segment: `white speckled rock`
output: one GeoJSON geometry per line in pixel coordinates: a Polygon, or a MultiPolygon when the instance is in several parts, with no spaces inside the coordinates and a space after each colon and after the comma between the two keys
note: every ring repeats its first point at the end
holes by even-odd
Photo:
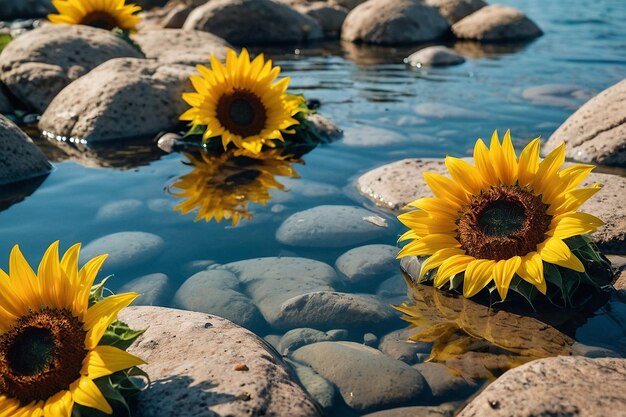
{"type": "Polygon", "coordinates": [[[566,357],[560,356],[533,361],[508,371],[473,399],[458,416],[463,417],[480,417],[484,416],[499,417],[566,416],[602,417],[623,415],[626,408],[626,393],[624,389],[626,378],[626,360],[610,358],[606,359],[589,359],[578,356],[566,357]]]}
{"type": "Polygon", "coordinates": [[[132,36],[133,40],[140,46],[147,58],[153,58],[164,63],[192,65],[201,64],[208,64],[211,54],[215,55],[220,61],[224,61],[226,56],[226,52],[230,45],[224,40],[208,32],[193,30],[169,29],[158,29],[142,31],[132,36]]]}
{"type": "Polygon", "coordinates": [[[124,200],[112,201],[101,206],[98,210],[96,217],[97,220],[104,221],[120,220],[129,215],[135,214],[139,212],[143,206],[143,201],[136,199],[126,199],[124,200]]]}
{"type": "Polygon", "coordinates": [[[269,0],[212,0],[192,11],[182,28],[207,31],[216,35],[235,45],[299,43],[323,38],[322,30],[317,21],[310,17],[303,15],[289,6],[269,0]]]}
{"type": "Polygon", "coordinates": [[[452,25],[467,16],[468,16],[488,4],[482,0],[425,0],[425,3],[438,9],[441,14],[447,19],[450,25],[452,25]]]}
{"type": "Polygon", "coordinates": [[[287,365],[272,351],[264,341],[252,333],[224,319],[202,313],[152,307],[130,307],[121,312],[120,318],[134,328],[147,330],[128,350],[143,359],[149,364],[141,366],[153,379],[150,388],[136,397],[134,417],[203,417],[215,415],[226,416],[284,416],[317,417],[321,415],[310,398],[293,379],[287,365]],[[245,370],[236,370],[245,365],[245,370]]]}
{"type": "Polygon", "coordinates": [[[351,342],[321,342],[300,348],[293,354],[293,359],[308,365],[337,386],[345,402],[355,410],[368,411],[410,403],[422,402],[430,397],[429,389],[423,377],[418,371],[403,363],[392,359],[375,349],[351,342]]]}
{"type": "Polygon", "coordinates": [[[385,219],[374,213],[359,207],[338,205],[323,205],[295,213],[284,221],[276,232],[276,237],[279,242],[290,246],[313,247],[345,247],[368,241],[389,234],[389,228],[385,219]]]}
{"type": "Polygon", "coordinates": [[[357,289],[362,291],[373,292],[380,283],[394,273],[399,271],[399,263],[396,259],[398,248],[394,246],[378,244],[358,247],[350,250],[340,256],[336,261],[335,266],[345,281],[346,285],[353,289],[357,289]]]}
{"type": "Polygon", "coordinates": [[[17,98],[28,106],[39,112],[43,112],[55,96],[68,84],[104,62],[117,57],[141,57],[143,55],[126,42],[108,31],[91,27],[76,25],[71,26],[61,25],[45,25],[16,38],[0,53],[0,78],[17,98]]]}
{"type": "Polygon", "coordinates": [[[63,89],[49,105],[39,122],[40,130],[47,131],[59,136],[79,138],[92,142],[111,140],[119,140],[154,135],[161,131],[175,127],[180,123],[177,117],[190,107],[180,98],[183,92],[193,90],[188,78],[196,72],[193,67],[183,65],[163,64],[148,59],[120,58],[108,61],[63,89]]]}
{"type": "Polygon", "coordinates": [[[359,43],[366,43],[382,45],[394,45],[411,44],[430,41],[442,37],[449,28],[449,24],[437,9],[426,5],[418,0],[369,0],[355,8],[349,13],[343,24],[341,36],[343,40],[359,43]]]}
{"type": "Polygon", "coordinates": [[[136,278],[128,282],[119,288],[118,293],[131,292],[136,292],[142,295],[134,301],[132,305],[139,306],[147,306],[164,305],[169,301],[167,298],[170,293],[169,277],[167,275],[160,273],[154,273],[136,278]]]}
{"type": "Polygon", "coordinates": [[[519,41],[531,39],[542,35],[543,33],[537,25],[520,11],[514,8],[498,4],[492,4],[480,9],[459,21],[452,26],[452,31],[457,38],[475,40],[486,42],[519,41]]]}
{"type": "Polygon", "coordinates": [[[164,240],[160,237],[154,234],[136,231],[128,231],[115,233],[104,236],[92,241],[81,250],[81,262],[83,263],[96,256],[103,254],[109,255],[105,264],[106,268],[112,270],[121,270],[143,264],[157,257],[163,250],[165,246],[164,240]]]}
{"type": "Polygon", "coordinates": [[[574,113],[553,133],[543,149],[545,153],[566,142],[566,156],[571,159],[587,163],[622,166],[626,166],[626,96],[626,79],[608,88],[590,100],[574,113]]]}
{"type": "Polygon", "coordinates": [[[357,126],[344,129],[344,136],[343,143],[352,147],[362,147],[366,148],[373,147],[381,147],[395,145],[408,142],[408,138],[400,134],[390,130],[375,127],[365,126],[357,126]]]}
{"type": "Polygon", "coordinates": [[[17,126],[8,119],[0,114],[0,183],[1,185],[48,174],[53,169],[45,156],[26,134],[17,126]]]}
{"type": "Polygon", "coordinates": [[[406,60],[407,63],[413,66],[419,67],[430,66],[448,66],[461,64],[465,62],[465,58],[460,54],[451,49],[444,46],[430,46],[419,50],[410,55],[406,60]]]}

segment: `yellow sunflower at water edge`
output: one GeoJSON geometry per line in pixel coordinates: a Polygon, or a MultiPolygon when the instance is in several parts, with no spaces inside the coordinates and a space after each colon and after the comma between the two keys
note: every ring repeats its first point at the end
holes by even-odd
{"type": "Polygon", "coordinates": [[[127,30],[134,30],[141,19],[137,14],[141,9],[141,7],[133,4],[125,4],[125,0],[51,0],[59,14],[51,14],[47,16],[51,22],[78,25],[86,25],[110,30],[116,28],[127,30]]]}
{"type": "Polygon", "coordinates": [[[544,275],[544,262],[579,272],[585,272],[584,266],[565,243],[564,239],[593,232],[604,223],[594,216],[576,210],[600,189],[600,185],[584,188],[577,188],[593,169],[591,165],[576,164],[563,169],[565,149],[563,144],[541,161],[539,155],[540,142],[537,138],[525,147],[518,158],[514,150],[509,131],[505,134],[502,144],[494,131],[489,148],[479,138],[474,149],[474,165],[458,158],[446,157],[445,162],[451,178],[435,173],[424,173],[424,179],[436,197],[416,200],[408,205],[418,209],[399,216],[399,220],[411,229],[402,236],[400,240],[412,240],[399,253],[398,257],[411,256],[428,257],[422,265],[419,279],[434,268],[434,286],[439,287],[463,272],[463,292],[466,297],[472,297],[493,281],[501,299],[505,299],[513,277],[517,275],[546,295],[546,281],[544,275]]]}
{"type": "Polygon", "coordinates": [[[259,154],[263,145],[275,147],[274,140],[284,141],[282,133],[291,133],[290,128],[300,123],[293,117],[298,113],[303,102],[303,98],[286,93],[290,80],[289,76],[274,83],[280,73],[280,67],[274,67],[271,60],[266,61],[261,54],[251,61],[247,50],[244,49],[238,57],[234,50],[228,50],[225,67],[215,57],[211,55],[211,69],[201,65],[197,66],[200,76],[194,76],[190,78],[196,92],[183,94],[183,98],[192,108],[180,116],[181,120],[190,121],[193,126],[202,125],[207,127],[202,137],[204,141],[220,136],[225,150],[232,141],[237,147],[259,154]]]}
{"type": "Polygon", "coordinates": [[[36,272],[32,270],[16,244],[10,255],[9,275],[0,269],[0,417],[70,417],[75,403],[111,414],[113,410],[93,380],[144,363],[140,359],[116,347],[99,345],[100,340],[121,309],[127,306],[138,296],[134,292],[107,297],[90,307],[88,302],[92,285],[106,255],[99,256],[89,261],[79,271],[78,262],[80,245],[74,245],[59,259],[58,241],[48,248],[36,272]]]}

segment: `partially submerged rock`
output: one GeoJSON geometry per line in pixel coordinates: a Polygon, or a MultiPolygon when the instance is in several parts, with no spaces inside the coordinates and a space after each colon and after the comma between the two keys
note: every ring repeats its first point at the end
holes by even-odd
{"type": "Polygon", "coordinates": [[[460,54],[451,49],[444,46],[431,46],[419,50],[410,55],[406,60],[407,63],[413,66],[419,67],[428,66],[448,66],[461,64],[465,62],[465,58],[460,54]]]}
{"type": "Polygon", "coordinates": [[[252,416],[289,416],[318,417],[320,413],[310,398],[294,380],[288,367],[265,342],[252,333],[222,318],[201,313],[153,307],[130,307],[121,312],[120,319],[136,329],[148,329],[130,348],[129,352],[144,359],[148,364],[140,366],[150,375],[152,382],[151,387],[136,397],[134,415],[138,417],[179,417],[199,417],[215,415],[252,416]]]}
{"type": "Polygon", "coordinates": [[[297,11],[316,20],[320,26],[326,38],[338,38],[340,35],[342,26],[348,13],[346,9],[340,6],[331,4],[321,1],[316,1],[294,6],[297,11]]]}
{"type": "Polygon", "coordinates": [[[483,42],[493,42],[520,41],[532,39],[541,36],[543,33],[539,27],[530,19],[520,11],[514,8],[498,4],[494,4],[482,8],[454,24],[452,27],[452,31],[455,36],[460,39],[464,39],[475,40],[483,42]]]}
{"type": "Polygon", "coordinates": [[[108,61],[63,89],[47,108],[39,123],[40,129],[62,137],[82,139],[88,142],[129,139],[135,137],[150,136],[177,126],[179,122],[178,117],[189,107],[181,98],[183,92],[193,90],[188,78],[196,71],[193,67],[183,65],[163,64],[152,60],[129,58],[120,58],[108,61]]]}
{"type": "Polygon", "coordinates": [[[55,96],[66,86],[102,63],[111,59],[121,57],[142,57],[141,53],[135,49],[131,45],[109,31],[80,25],[45,25],[12,40],[0,55],[0,79],[21,102],[36,111],[43,112],[55,96]]]}
{"type": "Polygon", "coordinates": [[[478,10],[487,5],[486,1],[480,0],[426,0],[425,3],[430,6],[437,8],[441,14],[443,16],[447,19],[450,25],[452,25],[478,10]]]}
{"type": "Polygon", "coordinates": [[[351,11],[344,22],[341,36],[343,40],[359,43],[365,43],[381,45],[398,45],[425,42],[440,38],[448,31],[449,25],[446,19],[434,8],[429,6],[418,0],[369,0],[351,11]]]}
{"type": "Polygon", "coordinates": [[[45,156],[26,134],[8,119],[0,114],[0,185],[11,183],[48,174],[52,168],[45,156]]]}
{"type": "Polygon", "coordinates": [[[133,39],[141,48],[147,58],[153,58],[163,63],[192,65],[201,64],[207,64],[210,62],[209,58],[213,54],[221,61],[225,60],[227,50],[230,46],[227,42],[217,36],[207,32],[192,30],[170,29],[157,29],[143,31],[133,35],[133,39]]]}
{"type": "Polygon", "coordinates": [[[571,159],[587,163],[621,166],[626,166],[626,79],[608,88],[590,100],[568,118],[552,135],[546,144],[544,152],[549,152],[565,141],[566,145],[566,156],[571,159]]]}
{"type": "Polygon", "coordinates": [[[169,277],[162,273],[153,273],[136,278],[124,284],[118,291],[119,293],[128,292],[134,292],[142,294],[131,304],[137,306],[147,306],[164,305],[169,301],[167,298],[170,292],[170,288],[169,277]]]}
{"type": "Polygon", "coordinates": [[[192,11],[182,28],[187,29],[194,29],[210,32],[235,45],[243,45],[299,43],[323,38],[322,30],[316,20],[302,14],[285,4],[274,2],[270,0],[212,0],[192,11]]]}
{"type": "Polygon", "coordinates": [[[480,417],[484,416],[501,417],[560,416],[575,416],[598,417],[618,415],[626,408],[626,393],[623,388],[626,377],[626,360],[613,358],[591,359],[578,356],[566,357],[561,356],[533,361],[507,372],[476,397],[469,404],[458,416],[463,417],[480,417]]]}

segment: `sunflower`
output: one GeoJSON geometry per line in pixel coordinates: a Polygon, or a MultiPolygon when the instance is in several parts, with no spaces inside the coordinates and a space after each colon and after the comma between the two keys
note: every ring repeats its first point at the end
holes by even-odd
{"type": "Polygon", "coordinates": [[[265,60],[262,54],[251,61],[247,50],[245,48],[238,57],[234,51],[229,49],[227,53],[226,66],[223,66],[212,54],[211,59],[211,69],[201,65],[196,66],[201,76],[191,76],[191,80],[196,92],[183,94],[183,98],[192,108],[180,116],[181,120],[190,121],[193,126],[206,126],[203,136],[204,141],[220,135],[224,149],[232,142],[238,147],[259,154],[263,145],[275,147],[274,140],[285,141],[281,133],[294,133],[288,129],[300,123],[293,117],[298,113],[304,98],[285,93],[291,79],[287,77],[274,83],[280,72],[280,67],[273,67],[271,60],[265,60]]]}
{"type": "Polygon", "coordinates": [[[506,298],[512,279],[516,276],[529,283],[545,295],[547,286],[544,274],[544,262],[581,273],[585,272],[584,266],[564,241],[575,236],[592,233],[604,223],[590,214],[577,212],[578,208],[601,188],[599,184],[586,188],[576,188],[594,168],[590,165],[576,164],[563,169],[565,150],[563,143],[541,161],[539,155],[540,142],[538,138],[527,145],[517,158],[508,130],[501,144],[496,130],[488,148],[481,139],[476,142],[473,155],[475,166],[461,159],[446,156],[445,163],[452,178],[433,173],[424,173],[424,179],[436,197],[418,199],[408,205],[418,209],[399,216],[399,220],[410,229],[399,240],[413,240],[400,251],[398,257],[411,256],[429,257],[423,263],[418,280],[434,268],[434,286],[440,287],[463,272],[463,295],[471,298],[493,281],[502,301],[506,298]]]}
{"type": "Polygon", "coordinates": [[[137,14],[142,8],[134,4],[125,4],[125,0],[53,0],[52,3],[60,14],[52,14],[48,15],[48,19],[54,23],[86,25],[109,30],[116,28],[127,30],[134,30],[141,19],[137,14]]]}
{"type": "Polygon", "coordinates": [[[79,244],[72,246],[59,261],[58,242],[54,242],[46,251],[36,273],[31,268],[16,244],[10,255],[9,275],[0,269],[0,416],[27,417],[70,417],[75,403],[111,414],[113,410],[93,380],[144,363],[141,359],[113,346],[99,345],[100,340],[121,309],[129,305],[138,295],[133,293],[110,296],[89,307],[89,297],[93,282],[107,255],[102,255],[90,260],[78,271],[79,244]]]}
{"type": "Polygon", "coordinates": [[[271,198],[270,189],[284,190],[284,186],[276,180],[275,176],[298,177],[297,173],[292,166],[295,161],[288,156],[282,156],[278,150],[269,150],[257,155],[246,151],[231,151],[217,155],[204,152],[198,157],[185,153],[193,170],[176,181],[171,187],[182,190],[171,194],[186,200],[173,208],[185,214],[197,208],[198,212],[195,222],[203,219],[208,222],[214,218],[219,222],[223,219],[231,220],[233,225],[237,225],[241,218],[250,219],[253,215],[246,209],[250,202],[265,205],[271,198]]]}

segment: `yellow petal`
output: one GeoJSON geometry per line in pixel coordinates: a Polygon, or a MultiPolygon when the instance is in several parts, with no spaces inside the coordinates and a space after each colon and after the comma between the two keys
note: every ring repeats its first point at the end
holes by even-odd
{"type": "Polygon", "coordinates": [[[453,206],[448,204],[447,200],[442,199],[438,198],[422,198],[412,202],[407,205],[409,207],[415,207],[430,213],[435,213],[439,215],[447,215],[451,217],[449,218],[455,219],[459,217],[459,213],[458,209],[453,206]]]}
{"type": "Polygon", "coordinates": [[[574,212],[576,213],[568,213],[557,216],[552,219],[549,231],[546,234],[557,238],[564,239],[574,236],[593,233],[605,223],[603,221],[596,217],[586,213],[574,212]]]}
{"type": "Polygon", "coordinates": [[[418,280],[419,283],[423,279],[424,275],[429,271],[440,266],[443,262],[453,256],[458,255],[462,255],[466,252],[462,249],[450,248],[446,248],[437,251],[431,256],[422,263],[418,280]]]}
{"type": "Polygon", "coordinates": [[[498,185],[499,182],[497,177],[496,172],[490,157],[490,152],[482,140],[483,139],[478,139],[475,145],[473,157],[477,168],[481,174],[485,183],[489,185],[498,185]]]}
{"type": "Polygon", "coordinates": [[[500,296],[502,300],[505,300],[512,278],[517,271],[521,263],[521,259],[518,255],[512,258],[498,261],[493,268],[493,278],[500,296]]]}
{"type": "Polygon", "coordinates": [[[540,138],[536,138],[528,144],[522,151],[519,158],[518,169],[518,183],[520,187],[526,187],[532,183],[538,170],[540,162],[540,138]]]}
{"type": "Polygon", "coordinates": [[[550,237],[537,246],[537,251],[544,261],[551,263],[580,272],[584,272],[585,271],[584,267],[578,258],[573,254],[569,248],[561,239],[554,237],[550,237]]]}
{"type": "Polygon", "coordinates": [[[119,311],[131,304],[140,294],[135,293],[125,293],[111,296],[110,296],[90,307],[87,311],[84,317],[84,324],[83,329],[87,331],[86,343],[86,348],[90,350],[95,348],[99,342],[107,328],[112,322],[116,320],[119,311]]]}
{"type": "Polygon", "coordinates": [[[95,379],[112,374],[116,372],[146,363],[139,358],[115,347],[102,345],[96,347],[88,353],[83,363],[83,368],[81,373],[91,379],[95,379]]]}
{"type": "Polygon", "coordinates": [[[517,273],[521,278],[538,288],[541,293],[545,295],[547,290],[547,286],[544,275],[543,261],[540,255],[536,252],[532,252],[523,257],[521,265],[517,272],[517,273]]]}
{"type": "Polygon", "coordinates": [[[442,263],[439,267],[434,281],[434,286],[439,287],[444,284],[457,274],[463,272],[471,261],[475,260],[475,258],[471,256],[465,255],[454,255],[449,258],[442,263]]]}
{"type": "Polygon", "coordinates": [[[445,159],[445,164],[453,179],[462,186],[467,193],[474,195],[478,195],[484,186],[484,181],[478,169],[462,159],[447,156],[445,159]]]}
{"type": "Polygon", "coordinates": [[[49,416],[54,417],[70,417],[71,415],[74,402],[72,395],[70,391],[61,391],[48,399],[45,403],[43,410],[43,415],[47,417],[49,416]]]}
{"type": "Polygon", "coordinates": [[[538,195],[543,194],[551,188],[549,187],[560,179],[558,172],[565,160],[565,148],[564,144],[562,144],[552,151],[539,165],[537,173],[531,185],[534,192],[538,195]]]}
{"type": "Polygon", "coordinates": [[[464,206],[469,201],[466,193],[461,186],[450,179],[442,175],[434,173],[427,172],[423,174],[425,181],[434,194],[438,197],[446,200],[450,202],[450,204],[460,207],[464,206]]]}
{"type": "Polygon", "coordinates": [[[466,298],[472,297],[482,290],[487,285],[491,282],[493,275],[493,271],[496,261],[494,260],[476,259],[468,264],[467,268],[465,271],[464,278],[463,293],[466,298]]]}
{"type": "Polygon", "coordinates": [[[77,403],[87,407],[94,408],[108,414],[112,414],[113,410],[104,397],[99,389],[93,381],[87,377],[82,377],[70,386],[70,390],[75,401],[77,403]]]}
{"type": "Polygon", "coordinates": [[[434,235],[429,235],[409,243],[401,250],[397,256],[399,258],[406,256],[424,256],[433,254],[439,250],[447,248],[460,248],[460,244],[453,236],[442,234],[432,234],[434,235]]]}

